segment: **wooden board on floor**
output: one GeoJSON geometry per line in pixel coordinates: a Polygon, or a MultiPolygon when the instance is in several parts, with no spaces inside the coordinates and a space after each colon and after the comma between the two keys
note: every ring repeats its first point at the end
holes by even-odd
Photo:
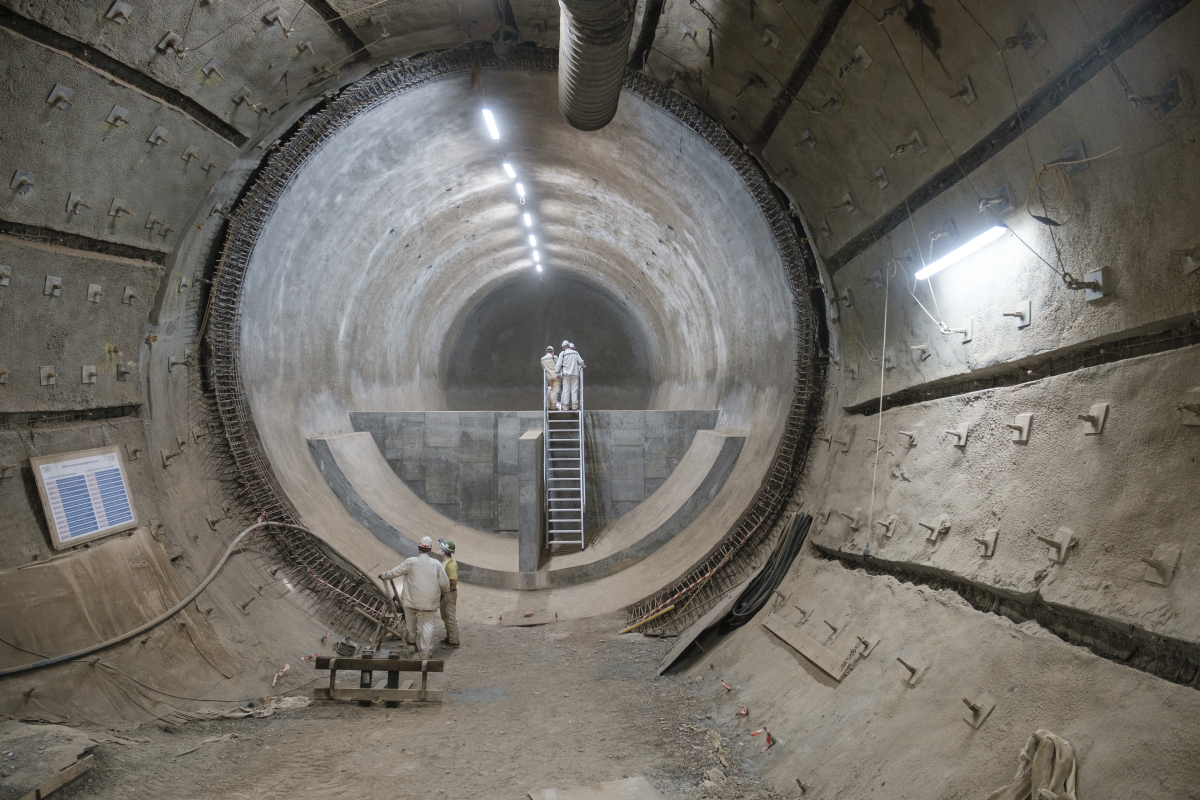
{"type": "Polygon", "coordinates": [[[840,682],[844,676],[844,659],[815,640],[806,635],[777,615],[771,614],[763,624],[765,628],[777,636],[819,668],[840,682]]]}
{"type": "Polygon", "coordinates": [[[557,618],[557,613],[543,609],[535,611],[531,616],[525,617],[525,611],[506,612],[501,618],[501,626],[514,627],[538,626],[555,622],[557,618]]]}
{"type": "Polygon", "coordinates": [[[567,789],[544,789],[528,793],[530,800],[665,800],[664,796],[659,793],[642,777],[625,779],[601,783],[589,786],[574,787],[567,789]]]}

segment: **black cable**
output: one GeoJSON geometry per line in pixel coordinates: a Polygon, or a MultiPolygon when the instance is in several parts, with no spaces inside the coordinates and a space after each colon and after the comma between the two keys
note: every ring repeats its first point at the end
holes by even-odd
{"type": "Polygon", "coordinates": [[[792,563],[800,551],[812,522],[811,515],[796,513],[787,523],[766,566],[754,579],[738,598],[725,622],[727,628],[736,628],[748,622],[761,610],[784,579],[792,563]]]}

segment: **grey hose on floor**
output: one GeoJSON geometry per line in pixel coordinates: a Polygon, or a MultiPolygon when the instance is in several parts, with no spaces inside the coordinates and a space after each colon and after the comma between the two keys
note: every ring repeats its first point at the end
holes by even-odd
{"type": "Polygon", "coordinates": [[[69,653],[41,661],[0,670],[0,678],[33,671],[83,657],[125,642],[159,625],[177,614],[198,597],[217,575],[239,543],[250,533],[262,527],[273,526],[291,527],[306,530],[295,526],[267,521],[255,523],[241,532],[228,546],[216,564],[206,577],[181,601],[161,615],[133,630],[97,644],[69,653]]]}

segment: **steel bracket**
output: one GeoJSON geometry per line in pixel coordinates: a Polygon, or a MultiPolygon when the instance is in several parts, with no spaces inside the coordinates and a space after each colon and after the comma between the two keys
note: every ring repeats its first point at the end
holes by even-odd
{"type": "Polygon", "coordinates": [[[1006,425],[1012,432],[1011,441],[1015,443],[1028,443],[1032,418],[1032,413],[1023,413],[1017,415],[1015,421],[1006,425]]]}
{"type": "Polygon", "coordinates": [[[1092,405],[1087,413],[1082,413],[1077,415],[1078,419],[1085,422],[1088,428],[1085,432],[1085,435],[1099,435],[1103,433],[1109,411],[1109,403],[1097,403],[1092,405]]]}
{"type": "Polygon", "coordinates": [[[997,528],[991,528],[984,531],[982,535],[978,537],[974,537],[974,541],[983,547],[982,557],[989,558],[994,555],[999,529],[997,528]]]}
{"type": "Polygon", "coordinates": [[[1178,567],[1182,549],[1180,545],[1164,544],[1155,547],[1151,557],[1141,556],[1141,561],[1148,565],[1145,571],[1144,580],[1155,585],[1169,586],[1178,567]]]}
{"type": "Polygon", "coordinates": [[[977,696],[973,701],[963,697],[963,701],[968,710],[964,717],[965,721],[975,729],[979,728],[995,707],[996,701],[991,695],[985,692],[977,696]]]}

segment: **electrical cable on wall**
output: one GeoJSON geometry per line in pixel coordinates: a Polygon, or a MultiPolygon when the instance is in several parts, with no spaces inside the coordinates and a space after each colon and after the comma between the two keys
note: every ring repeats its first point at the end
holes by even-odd
{"type": "Polygon", "coordinates": [[[123,643],[156,627],[176,615],[199,596],[217,575],[227,562],[237,545],[249,534],[261,528],[273,526],[297,529],[314,536],[313,532],[300,526],[270,521],[263,521],[254,524],[244,530],[232,540],[209,573],[185,598],[157,617],[130,631],[94,645],[38,662],[0,669],[0,678],[33,671],[81,658],[91,654],[123,643]]]}

